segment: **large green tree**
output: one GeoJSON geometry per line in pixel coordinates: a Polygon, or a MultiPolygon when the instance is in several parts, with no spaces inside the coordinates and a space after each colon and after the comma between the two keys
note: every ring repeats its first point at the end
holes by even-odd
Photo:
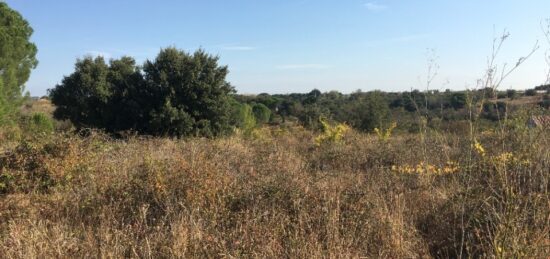
{"type": "Polygon", "coordinates": [[[23,100],[24,85],[29,78],[32,69],[36,67],[38,63],[36,59],[37,48],[30,40],[33,30],[27,21],[16,11],[12,9],[4,2],[0,2],[0,126],[13,120],[13,117],[16,113],[23,100]]]}
{"type": "Polygon", "coordinates": [[[69,119],[79,127],[93,127],[112,132],[131,130],[146,134],[168,136],[188,136],[192,135],[209,136],[221,135],[230,131],[230,94],[234,90],[225,79],[228,72],[227,67],[218,65],[218,58],[210,55],[201,50],[191,54],[172,48],[162,49],[154,61],[147,61],[142,68],[137,66],[134,59],[127,57],[111,61],[108,65],[102,57],[93,58],[89,57],[77,61],[74,73],[64,78],[62,82],[50,91],[51,100],[56,106],[55,117],[59,119],[69,119]]]}
{"type": "Polygon", "coordinates": [[[230,93],[234,92],[233,88],[226,80],[229,68],[218,65],[218,57],[212,56],[200,49],[192,54],[173,48],[162,49],[154,61],[147,61],[143,67],[146,83],[147,100],[150,107],[148,129],[149,133],[166,135],[185,136],[191,135],[212,136],[224,134],[230,131],[229,121],[230,117],[230,93]]]}
{"type": "Polygon", "coordinates": [[[103,128],[105,123],[104,114],[112,93],[109,83],[107,81],[107,76],[109,72],[109,68],[102,57],[95,58],[88,57],[76,62],[75,67],[75,72],[63,79],[61,84],[50,90],[50,95],[52,102],[57,106],[53,116],[59,119],[68,119],[74,123],[77,127],[86,127],[93,126],[103,128]]]}
{"type": "Polygon", "coordinates": [[[59,119],[67,119],[71,121],[78,127],[94,127],[104,129],[111,132],[134,129],[139,130],[138,125],[143,125],[143,110],[145,102],[141,92],[144,82],[139,68],[136,64],[134,59],[129,57],[123,57],[117,60],[111,60],[108,65],[103,57],[87,57],[76,61],[75,72],[64,78],[62,82],[50,91],[50,96],[56,107],[54,116],[59,119]]]}

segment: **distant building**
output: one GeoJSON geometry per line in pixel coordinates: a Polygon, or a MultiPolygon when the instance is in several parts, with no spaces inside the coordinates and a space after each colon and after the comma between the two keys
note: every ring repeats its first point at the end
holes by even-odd
{"type": "Polygon", "coordinates": [[[531,128],[542,128],[549,129],[550,127],[550,115],[544,115],[540,116],[533,116],[529,119],[528,123],[528,127],[531,128]]]}

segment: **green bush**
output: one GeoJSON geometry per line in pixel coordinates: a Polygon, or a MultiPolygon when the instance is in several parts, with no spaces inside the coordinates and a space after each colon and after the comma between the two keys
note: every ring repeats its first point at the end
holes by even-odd
{"type": "Polygon", "coordinates": [[[256,126],[256,120],[251,106],[247,104],[241,104],[238,111],[238,118],[239,118],[238,122],[237,127],[241,129],[246,133],[250,133],[256,126]]]}
{"type": "Polygon", "coordinates": [[[49,134],[53,132],[55,128],[54,121],[46,115],[43,113],[35,113],[30,116],[31,117],[26,117],[24,126],[27,131],[34,134],[49,134]]]}
{"type": "Polygon", "coordinates": [[[268,123],[270,120],[271,115],[271,111],[268,107],[263,104],[259,103],[254,103],[252,106],[252,111],[254,115],[257,124],[259,124],[259,125],[268,123]]]}

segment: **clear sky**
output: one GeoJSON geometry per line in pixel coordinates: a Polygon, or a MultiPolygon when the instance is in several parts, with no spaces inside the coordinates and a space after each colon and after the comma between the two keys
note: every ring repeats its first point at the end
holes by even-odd
{"type": "Polygon", "coordinates": [[[35,96],[43,95],[72,71],[76,59],[85,55],[103,55],[109,59],[127,55],[135,57],[140,63],[147,59],[153,59],[162,47],[173,46],[190,51],[201,47],[213,54],[219,55],[221,63],[229,66],[230,72],[228,79],[240,93],[274,93],[307,92],[316,87],[323,91],[336,90],[347,93],[358,89],[371,90],[400,91],[423,87],[419,79],[426,76],[426,49],[435,49],[440,67],[439,75],[434,84],[435,89],[463,89],[474,86],[476,81],[483,73],[494,35],[505,29],[511,34],[502,51],[499,62],[513,63],[531,49],[536,41],[540,41],[541,49],[504,83],[504,88],[530,88],[544,82],[546,65],[543,52],[548,48],[540,26],[542,20],[550,17],[550,0],[323,0],[177,0],[6,0],[9,5],[21,13],[31,24],[35,31],[32,39],[38,46],[39,67],[34,71],[26,87],[35,96]]]}

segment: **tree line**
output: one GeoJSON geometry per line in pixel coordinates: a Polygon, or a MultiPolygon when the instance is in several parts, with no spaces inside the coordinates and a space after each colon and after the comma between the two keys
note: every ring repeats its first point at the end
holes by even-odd
{"type": "MultiPolygon", "coordinates": [[[[402,129],[414,130],[418,126],[415,121],[419,114],[431,121],[458,121],[468,119],[467,104],[483,98],[498,99],[537,95],[542,91],[550,91],[549,85],[542,85],[521,93],[515,90],[499,91],[490,88],[471,91],[415,91],[394,93],[375,91],[366,92],[358,91],[348,94],[332,91],[324,93],[316,89],[308,93],[243,95],[237,94],[234,87],[225,79],[229,72],[228,67],[219,64],[219,58],[200,50],[189,53],[173,47],[161,49],[155,59],[139,64],[131,56],[107,61],[102,57],[85,57],[76,61],[74,72],[63,78],[62,82],[49,91],[49,97],[56,108],[54,114],[55,119],[71,121],[78,128],[97,128],[113,133],[128,131],[157,136],[196,136],[213,137],[229,134],[236,129],[247,131],[268,123],[275,124],[294,122],[312,129],[320,128],[320,119],[348,124],[359,130],[370,132],[376,128],[385,128],[397,120],[402,129]]],[[[16,120],[19,108],[25,99],[24,84],[28,79],[31,71],[39,64],[36,58],[37,48],[30,40],[33,30],[21,15],[8,7],[6,3],[0,2],[0,91],[0,125],[5,125],[16,120]]],[[[482,119],[497,120],[498,114],[507,111],[506,103],[497,101],[483,104],[482,119]]],[[[550,99],[547,92],[540,106],[550,108],[550,99]]],[[[41,118],[33,121],[45,120],[41,118]]]]}

